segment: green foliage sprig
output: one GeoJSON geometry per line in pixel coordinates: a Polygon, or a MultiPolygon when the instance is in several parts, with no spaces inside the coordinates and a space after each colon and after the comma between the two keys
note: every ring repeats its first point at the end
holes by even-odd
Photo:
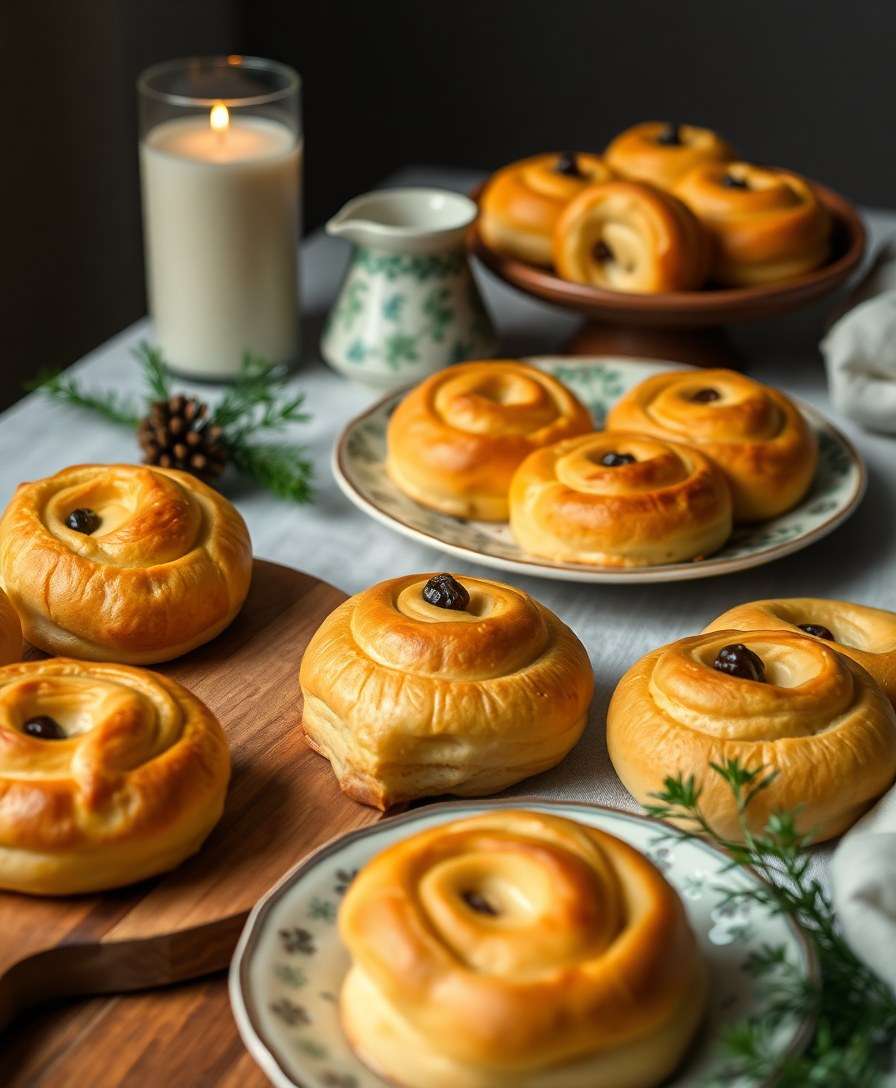
{"type": "Polygon", "coordinates": [[[724,904],[752,902],[795,921],[815,947],[820,967],[819,982],[806,979],[781,946],[766,946],[749,957],[746,968],[753,976],[762,979],[769,997],[762,1015],[745,1020],[728,1031],[723,1040],[729,1060],[716,1084],[774,1085],[778,1088],[871,1088],[880,1084],[884,1068],[893,1060],[896,1043],[896,994],[852,952],[839,929],[830,897],[817,879],[809,875],[811,836],[798,830],[794,812],[773,812],[760,833],[751,828],[747,810],[755,798],[771,785],[777,775],[760,767],[748,769],[735,759],[710,766],[726,782],[734,795],[743,842],[716,833],[699,805],[702,789],[693,777],[668,777],[647,811],[656,818],[675,821],[682,830],[660,836],[707,839],[725,851],[731,859],[726,871],[746,866],[759,872],[767,882],[764,886],[720,886],[724,904]],[[815,1018],[815,1036],[804,1054],[783,1060],[775,1056],[772,1040],[783,1018],[815,1018]]]}
{"type": "MultiPolygon", "coordinates": [[[[209,423],[220,427],[229,462],[237,470],[280,497],[302,503],[311,500],[313,467],[303,447],[280,439],[268,440],[268,436],[280,435],[289,424],[308,422],[312,416],[304,410],[305,394],[283,394],[276,368],[261,358],[247,353],[243,359],[240,373],[209,415],[209,423]]],[[[93,411],[111,422],[135,428],[140,424],[141,412],[137,404],[113,391],[96,393],[85,391],[76,379],[59,372],[41,376],[29,387],[70,406],[93,411]]],[[[160,350],[143,341],[134,352],[141,366],[145,387],[145,412],[155,402],[168,400],[172,395],[168,373],[160,350]]]]}

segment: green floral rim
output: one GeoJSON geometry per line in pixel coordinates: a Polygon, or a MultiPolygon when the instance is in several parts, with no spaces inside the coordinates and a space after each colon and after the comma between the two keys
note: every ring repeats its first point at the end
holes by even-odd
{"type": "MultiPolygon", "coordinates": [[[[582,801],[552,801],[537,797],[516,797],[509,799],[451,801],[424,806],[342,835],[311,853],[280,880],[257,904],[247,921],[231,964],[229,982],[231,1005],[241,1035],[254,1059],[278,1088],[362,1088],[358,1074],[346,1069],[332,1047],[321,1041],[321,1029],[300,999],[288,994],[310,988],[320,1009],[338,1002],[334,985],[315,993],[320,984],[316,964],[324,948],[333,946],[338,903],[357,871],[337,866],[324,882],[332,889],[329,896],[313,895],[284,927],[280,918],[276,935],[279,952],[272,971],[280,994],[267,1008],[281,1029],[290,1035],[290,1049],[295,1052],[302,1066],[301,1080],[265,1025],[255,998],[250,973],[273,914],[295,884],[317,869],[325,875],[331,861],[368,837],[438,815],[450,816],[498,808],[535,808],[545,811],[581,809],[599,818],[635,823],[641,835],[647,828],[667,828],[657,819],[611,807],[582,801]]],[[[726,907],[709,913],[713,924],[706,938],[716,946],[728,946],[735,955],[725,957],[726,970],[743,974],[746,948],[764,940],[763,926],[773,919],[784,926],[794,948],[798,949],[807,982],[817,983],[820,971],[814,949],[792,919],[771,914],[752,917],[726,907]]],[[[718,873],[727,869],[727,858],[711,844],[682,838],[678,844],[655,835],[645,847],[634,842],[671,881],[674,852],[682,846],[707,854],[718,873]]],[[[685,902],[718,893],[713,872],[697,869],[673,882],[685,902]]],[[[780,1061],[803,1050],[815,1028],[811,1018],[787,1027],[789,1033],[779,1052],[780,1061]]],[[[733,1013],[733,994],[725,987],[716,992],[720,1004],[710,1014],[705,1030],[716,1036],[718,1015],[733,1013]]],[[[751,869],[743,869],[740,879],[762,883],[762,877],[751,869]]],[[[367,1070],[363,1083],[382,1083],[367,1070]]],[[[762,991],[756,991],[754,1000],[763,1000],[762,991]]],[[[615,828],[609,832],[626,836],[615,828]]]]}
{"type": "MultiPolygon", "coordinates": [[[[471,562],[518,573],[579,582],[628,584],[690,580],[727,574],[762,565],[802,549],[827,535],[853,513],[864,495],[867,482],[865,466],[850,440],[813,407],[796,402],[819,440],[819,465],[808,495],[793,510],[760,525],[737,527],[723,549],[708,558],[683,563],[623,569],[554,562],[530,557],[519,548],[506,525],[462,520],[429,510],[400,493],[385,472],[385,435],[389,416],[407,389],[392,392],[348,424],[333,449],[332,466],[336,481],[349,500],[380,523],[415,540],[471,562]]],[[[626,360],[544,357],[527,360],[566,382],[590,409],[599,428],[611,404],[628,389],[659,370],[688,369],[682,365],[626,360]]]]}

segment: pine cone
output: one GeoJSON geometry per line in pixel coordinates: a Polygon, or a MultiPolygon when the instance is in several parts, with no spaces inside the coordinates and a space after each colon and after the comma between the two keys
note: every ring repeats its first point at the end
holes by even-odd
{"type": "Polygon", "coordinates": [[[227,464],[227,449],[222,437],[222,429],[207,420],[207,405],[197,399],[178,394],[166,400],[153,403],[147,416],[140,422],[137,434],[139,443],[144,453],[143,463],[187,471],[202,479],[209,481],[219,477],[227,464]]]}

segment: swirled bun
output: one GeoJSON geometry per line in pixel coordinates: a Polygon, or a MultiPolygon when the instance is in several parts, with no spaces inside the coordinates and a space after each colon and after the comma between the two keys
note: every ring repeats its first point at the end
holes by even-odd
{"type": "Polygon", "coordinates": [[[558,274],[565,279],[599,288],[646,293],[681,291],[699,288],[706,279],[710,264],[709,238],[693,213],[677,198],[649,185],[633,181],[617,180],[587,187],[567,205],[557,221],[553,241],[554,262],[558,274]]]}
{"type": "Polygon", "coordinates": [[[587,653],[575,635],[554,614],[521,591],[499,583],[465,576],[450,580],[461,598],[454,609],[432,604],[423,595],[431,576],[416,574],[381,582],[349,599],[325,620],[308,645],[301,665],[300,682],[304,701],[303,728],[310,745],[330,760],[342,790],[357,801],[384,809],[416,798],[447,793],[470,797],[492,793],[559,763],[584,730],[593,687],[593,675],[587,653]]]}
{"type": "Polygon", "coordinates": [[[479,231],[484,241],[491,249],[526,262],[549,267],[552,262],[552,235],[558,216],[569,200],[590,183],[607,181],[613,174],[598,156],[582,152],[541,154],[510,164],[495,173],[485,187],[480,202],[479,231]]]}
{"type": "Polygon", "coordinates": [[[686,442],[708,456],[724,472],[732,492],[735,522],[762,521],[789,510],[804,497],[814,476],[818,456],[816,439],[801,412],[785,394],[733,371],[726,370],[667,371],[648,378],[629,390],[609,411],[606,427],[612,431],[637,431],[670,441],[686,442]]]}
{"type": "Polygon", "coordinates": [[[732,522],[730,491],[721,472],[698,450],[632,432],[601,432],[570,439],[531,454],[515,473],[510,490],[510,524],[516,540],[527,552],[557,561],[626,567],[679,562],[715,552],[730,535],[732,522]]]}
{"type": "Polygon", "coordinates": [[[877,682],[892,702],[896,705],[896,613],[845,601],[810,598],[788,598],[763,600],[741,604],[725,612],[705,628],[706,632],[720,629],[745,631],[783,629],[821,638],[824,642],[861,665],[877,682]]]}
{"type": "Polygon", "coordinates": [[[520,463],[535,449],[594,428],[590,414],[570,390],[550,374],[516,361],[499,360],[456,365],[433,375],[409,392],[392,415],[387,432],[387,472],[398,488],[419,503],[452,516],[495,521],[507,520],[509,482],[520,463]]]}
{"type": "Polygon", "coordinates": [[[197,850],[221,815],[229,777],[229,758],[226,738],[216,718],[202,702],[173,680],[148,671],[125,666],[55,658],[0,667],[0,888],[46,896],[85,893],[132,883],[170,869],[197,850]]]}
{"type": "Polygon", "coordinates": [[[21,623],[6,594],[0,589],[0,666],[16,661],[21,658],[23,649],[21,623]]]}
{"type": "Polygon", "coordinates": [[[711,130],[691,125],[680,125],[657,121],[649,121],[635,125],[614,138],[607,148],[604,157],[610,168],[623,177],[650,183],[664,189],[671,190],[680,179],[696,166],[707,163],[722,163],[732,158],[733,152],[728,143],[711,130]]]}
{"type": "Polygon", "coordinates": [[[75,466],[38,481],[20,485],[0,522],[0,578],[23,624],[26,640],[48,653],[136,664],[159,662],[179,656],[217,636],[232,621],[248,593],[252,561],[250,540],[244,521],[230,502],[189,474],[175,470],[116,464],[75,466]]]}
{"type": "Polygon", "coordinates": [[[441,824],[402,840],[369,861],[352,883],[340,909],[339,928],[353,961],[340,995],[341,1022],[355,1052],[378,1075],[405,1088],[649,1088],[660,1083],[679,1064],[705,1009],[705,972],[680,899],[652,864],[632,847],[605,832],[562,818],[523,810],[507,810],[441,824]]]}
{"type": "Polygon", "coordinates": [[[693,775],[702,785],[701,808],[715,832],[738,841],[744,837],[730,786],[709,768],[737,758],[746,768],[778,773],[776,779],[748,806],[749,827],[759,831],[775,809],[797,810],[798,827],[821,841],[841,834],[891,785],[896,775],[896,712],[874,680],[861,666],[823,642],[803,634],[780,629],[763,631],[714,631],[683,639],[649,653],[623,676],[612,697],[607,716],[607,742],[611,760],[622,782],[637,800],[646,805],[668,775],[693,775]],[[746,667],[757,657],[765,679],[749,678],[746,667]],[[732,675],[718,668],[740,662],[745,675],[732,675]]]}
{"type": "Polygon", "coordinates": [[[824,263],[829,253],[831,223],[829,213],[808,181],[794,173],[737,162],[728,164],[708,163],[686,174],[676,186],[675,192],[693,211],[713,237],[715,248],[713,279],[722,285],[747,286],[782,281],[804,274],[824,263]]]}

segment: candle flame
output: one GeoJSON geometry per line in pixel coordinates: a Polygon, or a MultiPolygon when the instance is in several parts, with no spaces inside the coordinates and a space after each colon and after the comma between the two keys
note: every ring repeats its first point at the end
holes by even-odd
{"type": "Polygon", "coordinates": [[[218,103],[211,108],[209,118],[209,122],[212,129],[217,132],[223,132],[229,127],[230,121],[228,108],[223,103],[218,103]]]}

